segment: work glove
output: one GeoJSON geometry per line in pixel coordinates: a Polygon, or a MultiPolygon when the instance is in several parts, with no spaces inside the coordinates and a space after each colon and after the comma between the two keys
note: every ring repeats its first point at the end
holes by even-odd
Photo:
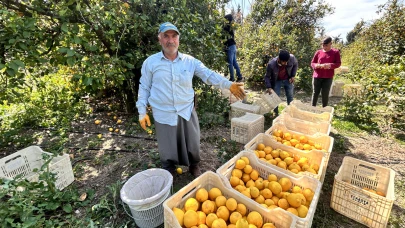
{"type": "Polygon", "coordinates": [[[243,99],[245,96],[246,95],[244,91],[240,86],[243,86],[244,84],[245,83],[241,83],[233,82],[230,87],[230,92],[237,98],[241,100],[243,100],[243,99]]]}
{"type": "Polygon", "coordinates": [[[150,119],[148,115],[146,113],[145,116],[141,119],[140,117],[139,122],[140,124],[143,129],[146,130],[147,126],[146,128],[146,124],[147,124],[149,128],[151,125],[150,119]]]}

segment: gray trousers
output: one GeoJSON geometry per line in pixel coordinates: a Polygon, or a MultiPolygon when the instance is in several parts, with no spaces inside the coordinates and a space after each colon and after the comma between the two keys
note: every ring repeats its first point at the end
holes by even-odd
{"type": "Polygon", "coordinates": [[[312,101],[312,106],[316,106],[319,94],[320,93],[321,93],[322,99],[322,106],[325,107],[328,105],[329,95],[329,94],[333,80],[333,78],[313,78],[312,84],[313,88],[312,101]]]}
{"type": "Polygon", "coordinates": [[[176,165],[181,165],[188,166],[196,164],[200,162],[200,131],[198,117],[194,108],[189,122],[179,116],[177,126],[171,126],[166,124],[162,124],[155,121],[156,133],[160,158],[163,168],[167,170],[174,170],[176,165]]]}

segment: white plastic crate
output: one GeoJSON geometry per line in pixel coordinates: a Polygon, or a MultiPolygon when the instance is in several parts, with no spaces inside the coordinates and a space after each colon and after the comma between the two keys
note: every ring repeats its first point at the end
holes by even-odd
{"type": "Polygon", "coordinates": [[[272,222],[276,227],[280,228],[284,228],[295,227],[296,223],[296,219],[288,213],[284,211],[280,210],[275,210],[274,212],[270,213],[258,204],[253,202],[242,194],[235,190],[227,188],[222,181],[219,175],[214,173],[211,171],[207,171],[187,185],[174,194],[168,199],[163,204],[164,209],[164,213],[165,221],[164,219],[165,228],[181,228],[172,210],[175,207],[179,208],[183,208],[185,203],[188,198],[193,197],[195,198],[196,192],[199,188],[204,188],[208,191],[214,187],[220,189],[223,195],[228,198],[234,198],[239,203],[243,203],[247,209],[247,213],[253,211],[257,211],[262,215],[264,222],[272,222]]]}
{"type": "Polygon", "coordinates": [[[242,104],[241,100],[230,105],[231,106],[231,110],[230,115],[229,114],[230,119],[243,116],[244,115],[247,113],[259,114],[260,112],[260,106],[247,104],[243,103],[242,104]]]}
{"type": "Polygon", "coordinates": [[[344,96],[348,97],[355,96],[361,96],[363,92],[362,89],[363,91],[362,85],[358,84],[347,84],[343,86],[344,96]]]}
{"type": "Polygon", "coordinates": [[[326,112],[333,116],[334,110],[334,108],[330,106],[322,107],[315,107],[311,105],[305,104],[298,100],[294,100],[289,104],[293,106],[294,106],[303,111],[312,112],[312,113],[321,114],[326,112]]]}
{"type": "Polygon", "coordinates": [[[329,97],[343,97],[343,86],[345,85],[344,82],[340,81],[333,81],[332,85],[330,90],[329,97]]]}
{"type": "Polygon", "coordinates": [[[328,135],[330,134],[331,124],[328,122],[320,122],[316,123],[291,117],[288,113],[282,113],[282,114],[277,117],[277,118],[273,120],[273,125],[277,123],[283,124],[283,125],[287,127],[288,130],[290,130],[302,133],[308,135],[313,135],[317,133],[320,133],[328,135]]]}
{"type": "Polygon", "coordinates": [[[339,66],[341,67],[337,68],[334,69],[335,75],[340,74],[348,73],[349,72],[349,68],[346,66],[339,66]]]}
{"type": "Polygon", "coordinates": [[[302,110],[294,106],[290,105],[283,109],[283,113],[288,113],[291,117],[316,123],[323,122],[331,122],[333,116],[328,112],[319,113],[315,113],[302,110]]]}
{"type": "Polygon", "coordinates": [[[246,113],[244,116],[237,118],[232,118],[231,123],[231,139],[240,143],[244,144],[248,142],[258,134],[264,132],[264,116],[250,113],[246,113]]]}
{"type": "Polygon", "coordinates": [[[344,157],[342,164],[338,172],[335,176],[331,200],[331,207],[338,212],[369,227],[386,227],[395,198],[394,187],[394,182],[395,172],[391,169],[353,158],[349,157],[344,157]],[[372,189],[372,190],[382,192],[385,196],[381,196],[362,189],[363,188],[372,189]]]}
{"type": "MultiPolygon", "coordinates": [[[[248,151],[242,151],[235,156],[219,168],[217,170],[217,174],[219,174],[225,185],[228,189],[233,189],[229,181],[236,162],[239,159],[243,156],[248,158],[253,169],[257,170],[261,177],[268,177],[268,175],[272,174],[276,175],[278,179],[285,177],[289,178],[292,182],[292,186],[298,186],[302,188],[309,188],[314,192],[314,196],[310,205],[308,209],[308,213],[306,218],[301,218],[287,211],[286,212],[298,220],[295,227],[299,228],[304,227],[311,227],[316,208],[319,198],[322,185],[317,179],[310,177],[306,176],[296,177],[280,170],[259,163],[254,154],[248,151]]],[[[276,213],[278,211],[286,211],[281,208],[276,208],[271,210],[263,207],[255,201],[242,194],[240,196],[261,207],[266,210],[268,214],[276,213]]]]}
{"type": "Polygon", "coordinates": [[[259,134],[248,143],[244,146],[244,150],[253,152],[257,148],[258,144],[262,143],[266,146],[270,146],[274,149],[280,149],[287,152],[291,155],[297,155],[301,157],[307,157],[310,164],[316,164],[319,166],[319,170],[318,174],[314,174],[309,172],[302,172],[302,174],[295,174],[288,170],[285,170],[277,166],[268,163],[262,160],[258,159],[259,162],[263,164],[287,173],[296,177],[303,176],[303,175],[315,178],[319,180],[323,183],[330,154],[331,153],[327,153],[317,150],[313,150],[308,152],[304,151],[288,146],[282,144],[274,140],[272,136],[261,133],[259,134]]]}
{"type": "Polygon", "coordinates": [[[276,129],[282,130],[284,134],[285,133],[287,132],[292,135],[294,134],[298,136],[298,137],[303,136],[305,136],[308,140],[312,140],[315,144],[318,144],[322,146],[322,148],[326,150],[326,152],[332,152],[333,145],[334,141],[334,138],[325,134],[317,133],[313,135],[308,135],[291,130],[290,130],[284,125],[280,123],[274,123],[266,132],[265,130],[265,134],[272,135],[273,131],[276,129]]]}
{"type": "Polygon", "coordinates": [[[254,102],[254,105],[257,105],[261,107],[260,110],[259,114],[263,114],[261,115],[268,113],[273,110],[282,102],[278,95],[273,91],[272,94],[270,94],[266,93],[261,95],[259,99],[254,102]]]}
{"type": "Polygon", "coordinates": [[[61,156],[57,156],[53,158],[51,153],[45,152],[38,146],[31,146],[14,153],[1,159],[0,160],[0,178],[5,178],[12,179],[20,174],[25,178],[30,181],[38,181],[39,175],[37,172],[32,172],[36,169],[40,170],[46,161],[43,159],[43,155],[48,155],[50,160],[51,157],[52,159],[48,165],[49,171],[56,174],[56,182],[55,184],[57,189],[61,190],[70,184],[74,181],[74,177],[69,155],[65,154],[61,156]]]}

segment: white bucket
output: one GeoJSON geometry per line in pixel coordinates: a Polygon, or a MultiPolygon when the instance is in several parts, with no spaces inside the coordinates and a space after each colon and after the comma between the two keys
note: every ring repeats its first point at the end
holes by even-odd
{"type": "Polygon", "coordinates": [[[163,203],[171,194],[171,189],[173,178],[169,171],[162,169],[154,168],[156,169],[149,169],[136,174],[127,181],[121,189],[120,194],[121,200],[127,204],[131,208],[131,213],[137,225],[141,228],[150,228],[159,226],[164,222],[163,203]]]}

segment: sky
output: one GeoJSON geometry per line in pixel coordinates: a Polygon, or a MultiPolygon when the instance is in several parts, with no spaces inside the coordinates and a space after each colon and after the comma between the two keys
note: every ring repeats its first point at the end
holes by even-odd
{"type": "MultiPolygon", "coordinates": [[[[328,16],[323,19],[322,24],[325,28],[325,34],[334,37],[339,36],[345,41],[347,33],[351,31],[357,23],[363,19],[367,21],[378,19],[381,15],[377,14],[378,6],[388,1],[386,0],[324,0],[335,8],[333,14],[328,16]]],[[[255,0],[231,0],[228,4],[227,11],[234,7],[236,10],[239,3],[240,4],[245,15],[249,12],[250,8],[250,4],[255,0]]]]}

